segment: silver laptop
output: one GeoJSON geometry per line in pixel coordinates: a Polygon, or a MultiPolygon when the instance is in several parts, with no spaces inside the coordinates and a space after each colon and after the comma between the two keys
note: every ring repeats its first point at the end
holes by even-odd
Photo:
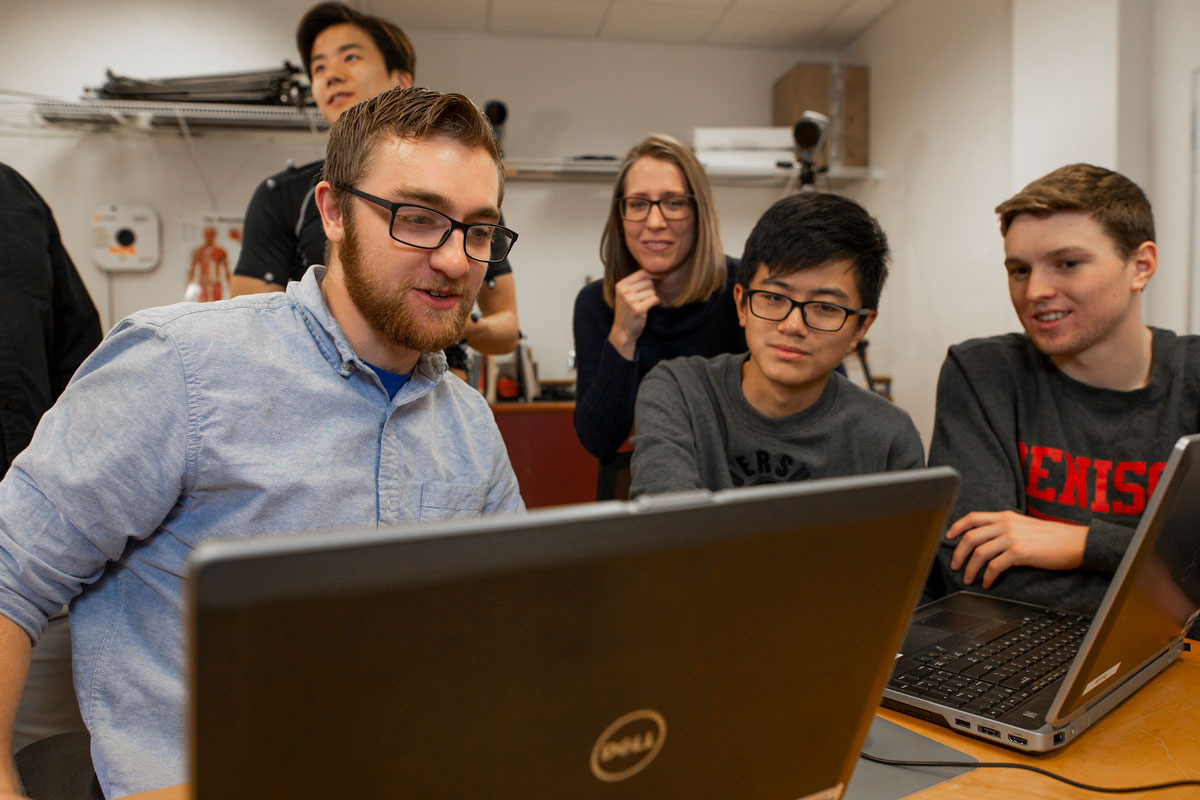
{"type": "Polygon", "coordinates": [[[1175,660],[1182,650],[1184,634],[1197,620],[1200,594],[1200,434],[1178,440],[1140,523],[1095,615],[1088,617],[969,592],[959,592],[917,609],[884,697],[884,705],[948,726],[954,730],[1023,750],[1046,751],[1064,746],[1175,660]]]}
{"type": "Polygon", "coordinates": [[[958,474],[944,468],[579,506],[414,527],[293,535],[204,544],[191,559],[188,602],[190,778],[195,798],[372,798],[481,796],[491,798],[839,798],[850,776],[957,490],[958,474]]]}

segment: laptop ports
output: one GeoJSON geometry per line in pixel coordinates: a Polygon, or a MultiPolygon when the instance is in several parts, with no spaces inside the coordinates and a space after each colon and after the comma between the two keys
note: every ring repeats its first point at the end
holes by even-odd
{"type": "Polygon", "coordinates": [[[969,729],[971,728],[971,723],[967,720],[955,718],[955,725],[969,729]]]}
{"type": "Polygon", "coordinates": [[[1001,734],[998,730],[985,726],[980,725],[978,728],[979,732],[986,735],[997,738],[1000,738],[1001,734]]]}
{"type": "Polygon", "coordinates": [[[1008,740],[1013,743],[1022,746],[1027,746],[1029,741],[1025,738],[1017,736],[1013,734],[1008,734],[1008,740]]]}

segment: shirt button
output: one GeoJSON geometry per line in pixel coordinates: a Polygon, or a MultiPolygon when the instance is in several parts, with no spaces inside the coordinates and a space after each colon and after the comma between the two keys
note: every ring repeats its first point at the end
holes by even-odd
{"type": "Polygon", "coordinates": [[[386,510],[391,511],[392,507],[392,503],[390,499],[390,498],[385,501],[385,506],[386,510]]]}
{"type": "Polygon", "coordinates": [[[341,369],[344,371],[350,371],[352,364],[348,361],[343,361],[341,364],[341,369]]]}

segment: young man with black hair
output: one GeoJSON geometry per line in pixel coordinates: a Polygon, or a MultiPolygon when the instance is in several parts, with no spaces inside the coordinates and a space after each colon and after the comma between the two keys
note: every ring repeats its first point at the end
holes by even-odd
{"type": "Polygon", "coordinates": [[[1153,217],[1146,195],[1128,177],[1088,164],[1072,164],[1040,177],[998,207],[1010,296],[1025,333],[971,340],[950,348],[939,379],[930,463],[952,465],[964,476],[934,576],[949,592],[964,588],[1086,613],[1096,610],[1178,437],[1200,431],[1200,339],[1146,326],[1141,313],[1141,294],[1158,267],[1153,217]]]}
{"type": "MultiPolygon", "coordinates": [[[[417,56],[410,40],[398,26],[334,1],[315,4],[301,19],[296,30],[296,45],[310,82],[317,107],[331,126],[346,109],[391,88],[413,86],[417,56]]],[[[326,239],[314,197],[324,161],[316,161],[272,175],[257,188],[245,213],[244,240],[230,285],[231,295],[283,290],[289,281],[299,281],[311,265],[325,263],[326,239]]],[[[519,336],[515,287],[511,266],[507,259],[489,264],[478,299],[481,314],[468,320],[463,338],[478,351],[493,354],[510,353],[517,345],[519,336]]],[[[466,369],[466,358],[457,342],[445,350],[452,368],[466,369]]]]}
{"type": "Polygon", "coordinates": [[[878,395],[858,387],[835,370],[872,325],[887,272],[888,246],[879,224],[859,205],[839,195],[805,192],[778,201],[760,218],[747,241],[733,294],[750,353],[675,359],[661,363],[648,373],[639,390],[636,411],[631,496],[700,488],[714,489],[921,467],[925,458],[918,434],[908,414],[878,395]]]}

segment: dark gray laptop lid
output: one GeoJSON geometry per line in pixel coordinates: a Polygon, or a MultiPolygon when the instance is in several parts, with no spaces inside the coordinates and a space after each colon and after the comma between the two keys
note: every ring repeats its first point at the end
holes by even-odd
{"type": "Polygon", "coordinates": [[[1080,647],[1081,656],[1076,659],[1047,715],[1047,721],[1057,725],[1070,721],[1132,675],[1177,644],[1200,609],[1200,443],[1200,434],[1181,438],[1175,446],[1122,561],[1080,647]]]}
{"type": "Polygon", "coordinates": [[[593,505],[406,528],[296,535],[206,544],[194,554],[188,600],[191,778],[196,798],[417,797],[475,795],[494,797],[835,797],[848,780],[953,500],[958,475],[944,468],[593,505]]]}

